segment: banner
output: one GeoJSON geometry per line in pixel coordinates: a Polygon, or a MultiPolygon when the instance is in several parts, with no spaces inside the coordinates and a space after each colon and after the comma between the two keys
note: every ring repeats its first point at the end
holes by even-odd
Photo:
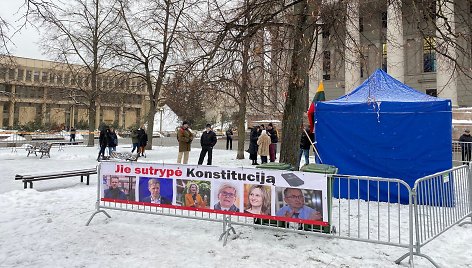
{"type": "Polygon", "coordinates": [[[100,200],[105,202],[144,205],[227,214],[285,221],[293,221],[328,226],[327,175],[294,171],[268,170],[249,168],[230,168],[211,166],[199,166],[172,164],[121,162],[102,162],[99,166],[100,186],[100,200]]]}

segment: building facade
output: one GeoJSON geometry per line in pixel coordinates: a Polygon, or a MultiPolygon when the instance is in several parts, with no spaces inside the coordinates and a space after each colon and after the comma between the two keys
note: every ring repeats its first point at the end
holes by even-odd
{"type": "MultiPolygon", "coordinates": [[[[315,57],[314,67],[310,71],[310,79],[309,88],[311,100],[316,91],[318,83],[323,80],[327,99],[333,99],[350,92],[358,86],[379,67],[398,80],[426,94],[451,99],[454,107],[472,106],[472,26],[472,8],[471,1],[465,0],[375,0],[351,0],[349,1],[324,1],[338,6],[339,16],[344,16],[337,25],[331,24],[322,30],[322,35],[318,40],[319,51],[315,57]]],[[[322,15],[319,20],[330,20],[322,15]]]]}
{"type": "Polygon", "coordinates": [[[95,97],[90,96],[90,81],[82,66],[72,66],[56,62],[16,57],[3,58],[0,67],[0,128],[10,128],[29,124],[34,122],[52,128],[67,128],[71,126],[83,127],[88,125],[89,118],[88,99],[93,98],[95,102],[96,116],[96,128],[102,123],[116,126],[120,128],[127,128],[140,123],[146,113],[147,98],[144,86],[138,79],[129,78],[126,73],[103,70],[97,81],[97,85],[102,93],[95,97]]]}

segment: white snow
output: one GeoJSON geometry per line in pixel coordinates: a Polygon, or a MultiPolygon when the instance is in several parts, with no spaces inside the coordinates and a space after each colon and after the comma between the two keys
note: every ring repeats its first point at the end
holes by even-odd
{"type": "MultiPolygon", "coordinates": [[[[277,231],[251,227],[234,226],[239,235],[235,240],[230,239],[225,248],[218,239],[222,229],[222,223],[108,210],[112,218],[108,219],[102,214],[96,215],[89,227],[85,227],[86,222],[95,209],[97,178],[93,175],[90,187],[80,182],[78,177],[36,182],[33,189],[24,190],[22,182],[14,180],[15,174],[41,173],[95,167],[98,149],[80,146],[67,146],[64,151],[58,151],[56,147],[51,148],[51,158],[40,159],[34,156],[26,157],[26,151],[21,149],[12,152],[10,148],[0,148],[0,267],[287,267],[409,267],[406,260],[398,266],[393,262],[407,250],[401,248],[277,231]]],[[[472,267],[472,256],[470,249],[472,238],[472,224],[463,227],[455,226],[423,248],[421,252],[430,256],[443,267],[472,267]]],[[[236,151],[214,150],[213,163],[220,166],[241,166],[250,167],[250,160],[236,160],[236,151]]],[[[175,163],[178,147],[156,147],[147,153],[147,158],[138,160],[175,163]]],[[[415,257],[415,267],[433,267],[423,258],[415,257]]],[[[192,149],[189,164],[196,164],[200,150],[192,149]]],[[[131,151],[130,144],[118,145],[118,151],[131,151]]],[[[402,219],[401,229],[406,231],[406,225],[402,219]]]]}

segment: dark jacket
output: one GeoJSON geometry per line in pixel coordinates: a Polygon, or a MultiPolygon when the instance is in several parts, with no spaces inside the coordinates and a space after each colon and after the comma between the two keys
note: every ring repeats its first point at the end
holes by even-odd
{"type": "Polygon", "coordinates": [[[102,147],[107,147],[110,139],[109,135],[110,131],[109,129],[103,130],[103,128],[100,132],[99,139],[99,145],[102,147]]]}
{"type": "Polygon", "coordinates": [[[472,135],[468,134],[469,135],[463,134],[462,134],[459,139],[460,142],[462,142],[461,145],[462,150],[466,150],[470,151],[472,146],[472,144],[467,142],[472,142],[472,135]]]}
{"type": "Polygon", "coordinates": [[[206,130],[202,133],[200,141],[202,147],[214,147],[217,142],[217,138],[215,133],[212,131],[210,130],[208,133],[206,130]]]}
{"type": "Polygon", "coordinates": [[[109,135],[108,146],[111,147],[116,147],[118,145],[118,141],[117,134],[114,132],[110,132],[109,135]]]}
{"type": "Polygon", "coordinates": [[[144,129],[139,129],[138,132],[138,142],[140,147],[148,145],[147,144],[148,138],[146,133],[144,129]]]}
{"type": "Polygon", "coordinates": [[[233,135],[233,131],[230,129],[229,128],[226,132],[226,136],[229,137],[231,137],[233,135]]]}
{"type": "MultiPolygon", "coordinates": [[[[311,143],[304,131],[302,131],[300,143],[300,149],[310,149],[311,143]]],[[[306,131],[310,137],[311,141],[313,141],[313,134],[309,132],[309,129],[306,129],[306,131]]]]}
{"type": "Polygon", "coordinates": [[[248,152],[251,154],[257,155],[258,147],[257,142],[260,135],[260,133],[257,128],[253,128],[251,131],[250,136],[250,140],[248,152]]]}
{"type": "Polygon", "coordinates": [[[108,188],[110,189],[105,189],[104,194],[104,198],[118,199],[123,200],[127,200],[126,194],[118,188],[112,189],[114,188],[108,188]]]}
{"type": "Polygon", "coordinates": [[[277,131],[273,128],[269,130],[267,130],[267,132],[271,139],[271,143],[278,143],[278,138],[277,131]]]}
{"type": "MultiPolygon", "coordinates": [[[[172,201],[167,198],[163,196],[161,196],[160,199],[160,204],[170,204],[168,205],[172,204],[172,201]]],[[[142,202],[152,203],[151,202],[151,196],[148,196],[144,198],[143,197],[142,202]]]]}

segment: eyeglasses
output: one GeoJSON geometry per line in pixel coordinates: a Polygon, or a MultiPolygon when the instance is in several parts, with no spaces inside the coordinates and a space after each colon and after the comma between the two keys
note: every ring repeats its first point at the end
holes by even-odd
{"type": "Polygon", "coordinates": [[[287,198],[292,199],[296,199],[303,200],[304,198],[304,196],[302,195],[293,195],[291,196],[287,196],[287,198]]]}
{"type": "Polygon", "coordinates": [[[235,194],[234,193],[230,193],[225,191],[221,191],[223,192],[219,193],[225,197],[229,197],[231,198],[235,197],[235,194]]]}

